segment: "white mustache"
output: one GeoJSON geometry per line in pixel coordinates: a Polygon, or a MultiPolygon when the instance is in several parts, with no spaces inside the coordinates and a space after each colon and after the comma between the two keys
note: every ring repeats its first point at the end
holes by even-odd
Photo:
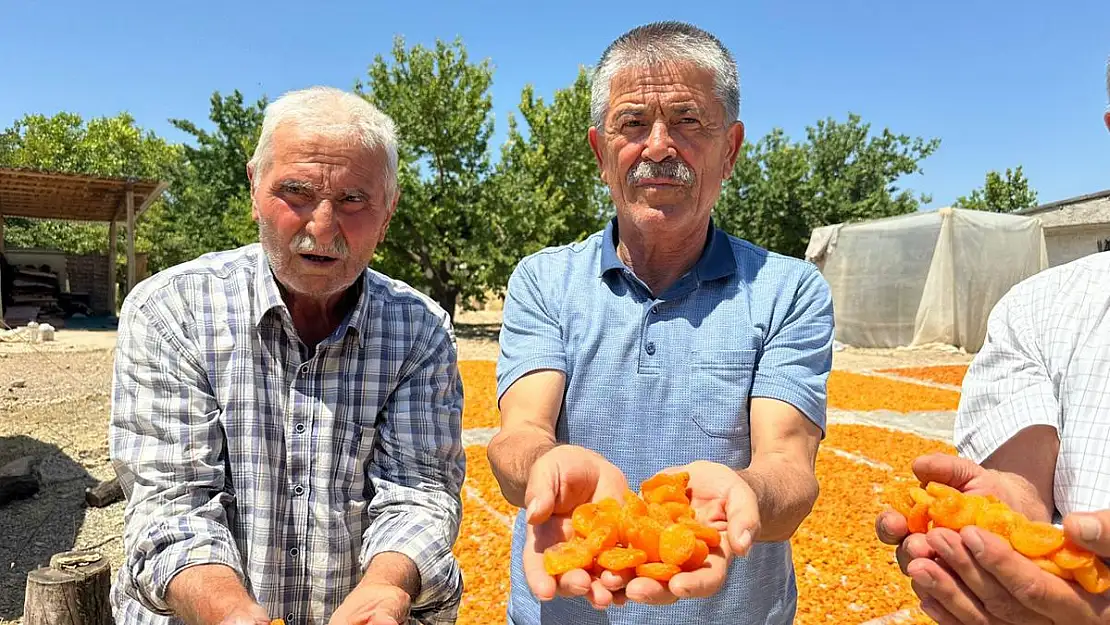
{"type": "Polygon", "coordinates": [[[345,239],[341,234],[334,238],[329,246],[323,246],[319,245],[315,237],[304,231],[296,234],[290,244],[290,248],[294,253],[303,254],[309,254],[332,257],[340,259],[346,258],[349,248],[345,239]]]}
{"type": "Polygon", "coordinates": [[[692,185],[696,177],[692,169],[681,160],[669,159],[661,162],[647,161],[642,161],[635,167],[630,170],[627,177],[630,184],[635,184],[644,179],[669,179],[686,186],[692,185]]]}

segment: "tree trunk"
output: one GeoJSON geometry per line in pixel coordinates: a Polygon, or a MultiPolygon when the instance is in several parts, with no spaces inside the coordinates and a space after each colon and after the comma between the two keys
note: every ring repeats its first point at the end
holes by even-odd
{"type": "Polygon", "coordinates": [[[52,556],[49,567],[41,567],[28,573],[27,580],[23,620],[24,625],[114,625],[109,598],[111,579],[109,562],[100,554],[95,552],[65,552],[52,556]]]}
{"type": "Polygon", "coordinates": [[[459,293],[459,289],[444,286],[437,284],[433,284],[431,288],[433,299],[447,312],[453,323],[455,316],[455,312],[459,293]]]}

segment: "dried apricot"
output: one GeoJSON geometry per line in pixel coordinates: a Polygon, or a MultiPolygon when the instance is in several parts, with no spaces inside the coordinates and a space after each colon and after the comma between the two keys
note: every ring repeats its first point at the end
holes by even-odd
{"type": "Polygon", "coordinates": [[[582,542],[572,540],[549,547],[544,553],[544,564],[546,572],[550,575],[557,576],[575,569],[587,569],[593,562],[593,555],[587,545],[582,542]]]}
{"type": "Polygon", "coordinates": [[[602,523],[595,526],[588,536],[584,540],[592,555],[595,556],[608,549],[617,546],[619,541],[619,529],[614,525],[606,524],[602,523]]]}
{"type": "Polygon", "coordinates": [[[663,530],[660,536],[659,553],[661,561],[679,566],[686,562],[693,554],[696,545],[697,537],[691,528],[683,524],[673,524],[663,530]]]}
{"type": "Polygon", "coordinates": [[[663,531],[670,523],[664,524],[651,517],[638,518],[629,535],[628,546],[636,548],[645,552],[648,562],[660,562],[660,539],[663,531]]]}
{"type": "Polygon", "coordinates": [[[916,503],[906,516],[908,531],[912,533],[926,533],[929,529],[929,523],[930,519],[929,512],[930,507],[926,504],[920,503],[916,503]]]}
{"type": "Polygon", "coordinates": [[[1092,565],[1095,559],[1094,554],[1076,545],[1069,540],[1065,539],[1064,545],[1058,550],[1052,554],[1052,558],[1056,565],[1065,570],[1073,570],[1083,568],[1092,565]]]}
{"type": "Polygon", "coordinates": [[[695,543],[695,548],[690,558],[683,563],[681,567],[683,571],[692,571],[700,568],[707,558],[709,553],[709,548],[703,540],[698,539],[695,543]]]}
{"type": "Polygon", "coordinates": [[[957,489],[939,482],[930,482],[926,485],[925,489],[927,493],[936,499],[947,497],[963,498],[963,493],[957,489]]]}
{"type": "Polygon", "coordinates": [[[598,505],[593,503],[586,503],[578,506],[573,510],[571,517],[573,528],[578,535],[584,537],[588,536],[591,532],[598,513],[598,505]]]}
{"type": "Polygon", "coordinates": [[[979,511],[974,525],[1008,540],[1016,527],[1022,522],[1021,518],[1004,504],[998,503],[991,503],[979,511]]]}
{"type": "Polygon", "coordinates": [[[1030,558],[1042,558],[1052,553],[1064,545],[1065,536],[1062,530],[1048,523],[1028,521],[1017,525],[1011,533],[1010,540],[1014,550],[1030,558]]]}
{"type": "MultiPolygon", "coordinates": [[[[663,504],[657,503],[650,503],[648,506],[648,516],[653,518],[666,525],[672,524],[673,520],[670,514],[663,504]]],[[[670,504],[675,502],[666,502],[670,504]]]]}
{"type": "Polygon", "coordinates": [[[660,504],[665,508],[669,515],[672,522],[676,522],[683,518],[693,519],[695,515],[694,510],[688,505],[677,502],[668,501],[660,504]]]}
{"type": "Polygon", "coordinates": [[[966,505],[965,497],[961,496],[950,496],[938,497],[928,508],[928,514],[935,526],[948,528],[956,531],[975,523],[977,510],[966,505]]]}
{"type": "Polygon", "coordinates": [[[640,491],[643,493],[653,490],[664,485],[674,485],[684,492],[688,485],[690,477],[689,471],[680,471],[670,473],[662,472],[654,475],[641,483],[640,491]]]}
{"type": "Polygon", "coordinates": [[[720,544],[720,534],[717,530],[691,518],[683,518],[678,521],[678,523],[690,528],[694,533],[696,538],[704,541],[710,549],[716,547],[720,544]]]}
{"type": "Polygon", "coordinates": [[[913,487],[909,489],[908,496],[914,504],[923,504],[928,505],[932,503],[935,498],[922,488],[918,487],[913,487]]]}
{"type": "Polygon", "coordinates": [[[1110,590],[1110,570],[1101,559],[1095,558],[1091,565],[1071,571],[1074,576],[1076,581],[1087,591],[1093,594],[1101,594],[1110,590]]]}
{"type": "Polygon", "coordinates": [[[675,484],[665,484],[645,492],[645,500],[650,503],[676,502],[688,505],[690,504],[690,500],[686,493],[685,488],[675,484]]]}
{"type": "Polygon", "coordinates": [[[670,564],[662,562],[649,562],[637,566],[635,570],[638,577],[643,577],[652,579],[663,582],[669,581],[673,576],[681,571],[680,567],[670,564]]]}
{"type": "Polygon", "coordinates": [[[635,548],[625,547],[615,547],[605,551],[598,555],[597,559],[597,563],[605,569],[616,572],[628,569],[633,569],[638,566],[647,562],[647,556],[644,551],[635,548]]]}

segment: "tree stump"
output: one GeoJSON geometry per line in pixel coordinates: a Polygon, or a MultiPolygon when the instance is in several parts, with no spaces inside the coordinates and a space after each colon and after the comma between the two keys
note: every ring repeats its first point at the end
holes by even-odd
{"type": "Polygon", "coordinates": [[[23,621],[24,625],[114,625],[110,603],[110,564],[100,553],[72,551],[52,555],[49,567],[41,567],[30,572],[27,578],[23,621]]]}

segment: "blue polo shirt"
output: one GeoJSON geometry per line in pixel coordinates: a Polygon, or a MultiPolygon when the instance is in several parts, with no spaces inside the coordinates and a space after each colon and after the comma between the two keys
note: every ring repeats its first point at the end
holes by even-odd
{"type": "MultiPolygon", "coordinates": [[[[657,297],[617,258],[615,218],[604,230],[579,243],[543,250],[521,260],[509,282],[500,337],[501,355],[497,366],[498,398],[521,376],[538,369],[559,369],[567,375],[567,387],[556,429],[558,441],[595,449],[623,471],[633,489],[660,469],[703,459],[742,469],[750,463],[749,398],[764,397],[787,401],[824,430],[827,380],[832,361],[833,311],[829,287],[814,264],[770,252],[709,226],[706,248],[693,269],[657,297]]],[[[670,606],[625,605],[598,612],[580,598],[560,598],[540,604],[529,590],[520,564],[526,523],[521,512],[514,523],[508,622],[517,625],[576,624],[644,625],[686,623],[741,625],[792,624],[796,607],[796,588],[789,542],[757,543],[746,558],[733,559],[725,586],[712,598],[680,601],[670,606]]]]}

